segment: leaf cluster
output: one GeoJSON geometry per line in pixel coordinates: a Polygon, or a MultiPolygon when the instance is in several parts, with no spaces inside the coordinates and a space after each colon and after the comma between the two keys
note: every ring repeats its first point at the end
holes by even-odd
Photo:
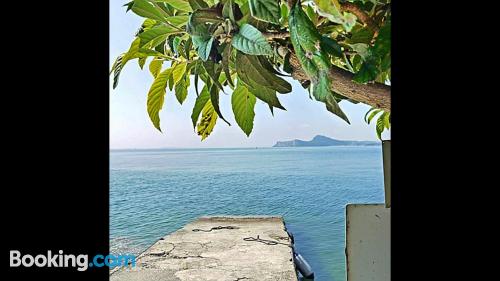
{"type": "MultiPolygon", "coordinates": [[[[336,0],[319,0],[298,2],[294,7],[288,7],[287,2],[279,0],[133,0],[126,4],[126,10],[144,18],[129,49],[117,58],[111,69],[114,89],[118,86],[120,74],[127,63],[135,59],[142,70],[149,61],[147,68],[154,79],[147,95],[147,111],[154,127],[161,131],[160,112],[163,108],[166,94],[172,92],[180,104],[186,100],[190,87],[194,86],[196,98],[191,117],[194,130],[203,140],[212,133],[219,119],[230,125],[219,106],[221,93],[230,94],[234,121],[248,137],[253,129],[256,100],[266,103],[273,114],[275,108],[285,110],[279,99],[280,94],[292,93],[292,87],[287,78],[293,70],[290,66],[290,53],[294,52],[300,60],[303,69],[311,78],[310,83],[303,83],[315,99],[326,104],[327,110],[349,122],[338,103],[347,99],[331,89],[327,74],[330,67],[334,66],[343,68],[355,73],[354,80],[360,83],[383,82],[390,81],[390,1],[367,0],[354,2],[360,10],[369,15],[379,27],[376,31],[359,21],[354,14],[343,11],[342,4],[336,0]],[[288,55],[282,56],[281,50],[288,50],[288,55]]],[[[390,118],[384,116],[384,129],[390,122],[390,118]]]]}

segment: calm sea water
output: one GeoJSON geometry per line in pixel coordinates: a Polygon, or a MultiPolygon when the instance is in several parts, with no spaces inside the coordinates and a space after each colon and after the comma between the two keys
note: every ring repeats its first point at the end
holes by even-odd
{"type": "Polygon", "coordinates": [[[345,204],[350,203],[380,203],[384,201],[381,147],[325,147],[291,148],[227,149],[179,149],[136,151],[112,151],[110,171],[110,232],[111,253],[139,253],[163,236],[176,230],[202,215],[283,215],[289,230],[293,232],[297,249],[310,263],[318,281],[345,281],[345,204]]]}

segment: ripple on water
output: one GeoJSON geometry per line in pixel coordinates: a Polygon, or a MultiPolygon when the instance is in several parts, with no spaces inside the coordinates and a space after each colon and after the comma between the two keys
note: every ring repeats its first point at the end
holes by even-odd
{"type": "Polygon", "coordinates": [[[142,151],[120,151],[111,153],[110,182],[110,244],[112,253],[140,253],[161,237],[178,229],[198,217],[204,215],[284,215],[288,227],[294,234],[297,249],[309,262],[315,271],[316,281],[345,280],[345,258],[344,254],[345,224],[344,216],[346,203],[376,203],[384,200],[381,160],[381,151],[379,147],[326,147],[322,148],[264,149],[202,149],[142,151]]]}

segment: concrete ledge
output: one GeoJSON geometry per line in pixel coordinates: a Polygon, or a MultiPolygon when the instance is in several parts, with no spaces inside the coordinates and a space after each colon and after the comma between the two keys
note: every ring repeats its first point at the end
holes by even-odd
{"type": "Polygon", "coordinates": [[[285,229],[283,218],[278,216],[247,216],[243,217],[231,216],[213,216],[209,217],[202,217],[171,234],[166,236],[154,244],[138,257],[136,267],[117,269],[111,272],[110,281],[140,281],[151,280],[174,281],[235,281],[239,280],[254,281],[297,281],[297,275],[293,261],[293,256],[290,239],[285,229]],[[253,237],[258,237],[272,242],[267,244],[256,241],[245,241],[244,238],[253,237]]]}

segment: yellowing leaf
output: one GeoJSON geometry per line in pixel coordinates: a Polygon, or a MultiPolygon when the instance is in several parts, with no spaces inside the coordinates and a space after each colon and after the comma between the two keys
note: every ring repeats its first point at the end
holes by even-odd
{"type": "Polygon", "coordinates": [[[150,62],[149,67],[149,69],[154,78],[156,78],[160,72],[162,67],[163,61],[164,60],[158,59],[154,59],[150,62]]]}
{"type": "Polygon", "coordinates": [[[111,71],[114,72],[113,87],[114,90],[117,86],[119,81],[119,77],[123,68],[129,60],[135,58],[139,50],[140,40],[141,39],[137,38],[131,43],[131,45],[128,51],[117,58],[113,66],[111,71]]]}
{"type": "Polygon", "coordinates": [[[172,75],[174,84],[177,84],[182,78],[186,71],[187,62],[183,62],[178,64],[173,68],[172,75]]]}
{"type": "MultiPolygon", "coordinates": [[[[142,47],[151,42],[156,42],[156,45],[162,41],[163,41],[171,34],[177,33],[180,31],[170,26],[160,26],[158,27],[152,28],[139,34],[138,36],[141,40],[140,41],[140,47],[142,47]]],[[[155,46],[150,46],[153,47],[155,46]]]]}
{"type": "Polygon", "coordinates": [[[190,84],[189,75],[186,75],[182,77],[182,78],[175,86],[175,95],[179,103],[182,105],[186,98],[188,93],[188,88],[190,84]]]}
{"type": "Polygon", "coordinates": [[[167,82],[172,72],[172,68],[169,68],[159,74],[154,81],[148,93],[147,102],[147,108],[148,114],[154,126],[161,132],[160,123],[159,113],[162,108],[164,101],[164,97],[166,93],[167,82]]]}
{"type": "Polygon", "coordinates": [[[202,137],[201,138],[202,141],[208,137],[214,129],[218,116],[214,109],[210,100],[208,100],[204,107],[202,112],[202,116],[200,121],[197,125],[197,134],[202,137]]]}

